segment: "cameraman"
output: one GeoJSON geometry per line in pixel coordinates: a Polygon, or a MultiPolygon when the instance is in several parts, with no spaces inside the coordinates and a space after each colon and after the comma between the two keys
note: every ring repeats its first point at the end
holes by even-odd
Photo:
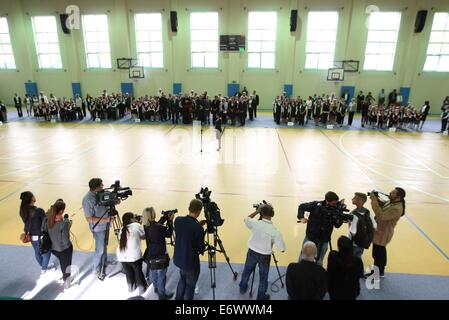
{"type": "MultiPolygon", "coordinates": [[[[299,204],[297,217],[300,223],[307,223],[306,236],[303,242],[303,246],[307,241],[311,241],[316,244],[318,251],[316,263],[321,266],[325,255],[327,251],[329,242],[331,238],[332,232],[334,227],[339,228],[343,222],[334,221],[329,214],[329,210],[334,210],[337,208],[339,201],[339,196],[334,192],[330,191],[326,193],[324,201],[316,201],[299,204]],[[305,213],[309,211],[309,214],[305,213]]],[[[300,262],[301,257],[299,259],[300,262]]]]}
{"type": "Polygon", "coordinates": [[[389,195],[389,201],[382,201],[375,192],[370,192],[371,205],[374,212],[377,224],[377,228],[374,233],[373,242],[373,247],[372,256],[374,260],[374,265],[379,268],[380,276],[384,278],[384,272],[387,261],[387,256],[386,247],[393,237],[395,227],[400,218],[405,214],[405,198],[406,194],[405,190],[399,187],[397,187],[391,191],[389,195]]]}
{"type": "Polygon", "coordinates": [[[108,209],[107,207],[97,205],[97,194],[103,190],[103,183],[101,178],[94,178],[89,181],[90,190],[83,198],[82,204],[85,216],[95,241],[95,251],[93,259],[93,268],[97,278],[103,281],[105,277],[105,266],[107,258],[107,248],[109,236],[109,231],[111,219],[106,213],[108,209]]]}
{"type": "Polygon", "coordinates": [[[244,219],[245,224],[251,231],[251,236],[248,242],[248,252],[240,284],[240,293],[244,294],[247,290],[250,276],[255,270],[257,264],[259,267],[259,275],[260,281],[258,289],[257,300],[269,300],[270,296],[266,293],[268,286],[268,277],[273,244],[276,244],[277,248],[282,252],[286,251],[286,247],[281,234],[273,224],[271,221],[274,215],[274,208],[269,204],[262,204],[257,209],[257,210],[244,219]],[[258,220],[253,218],[260,213],[260,217],[258,220]]]}
{"type": "Polygon", "coordinates": [[[207,220],[197,221],[203,207],[202,201],[198,199],[192,199],[189,205],[189,215],[182,217],[177,217],[174,222],[174,229],[176,236],[176,241],[174,249],[174,263],[180,270],[180,278],[177,288],[175,300],[193,300],[196,283],[199,277],[200,271],[200,267],[199,254],[203,254],[205,250],[205,244],[204,240],[205,234],[203,227],[207,220]]]}
{"type": "Polygon", "coordinates": [[[170,300],[173,296],[172,292],[167,294],[165,290],[166,280],[166,275],[170,259],[167,251],[165,238],[170,238],[173,234],[173,225],[174,213],[167,215],[163,215],[160,220],[156,223],[156,214],[154,208],[150,207],[143,210],[142,221],[145,232],[145,236],[147,248],[144,254],[144,258],[147,263],[147,276],[149,271],[155,292],[159,295],[159,300],[170,300]],[[166,226],[162,225],[167,222],[166,226]]]}

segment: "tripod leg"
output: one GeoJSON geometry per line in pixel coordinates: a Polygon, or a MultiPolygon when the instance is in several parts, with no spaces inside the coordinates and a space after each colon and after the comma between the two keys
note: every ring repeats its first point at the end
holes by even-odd
{"type": "Polygon", "coordinates": [[[279,275],[279,279],[281,282],[281,287],[284,288],[284,284],[282,280],[282,278],[278,265],[278,261],[277,261],[275,256],[274,253],[272,253],[273,259],[274,260],[278,275],[279,275]]]}
{"type": "Polygon", "coordinates": [[[230,262],[230,259],[226,252],[226,251],[220,238],[219,237],[218,233],[215,233],[214,236],[214,240],[217,245],[218,243],[218,245],[220,249],[218,251],[223,254],[231,271],[233,274],[233,280],[236,281],[238,277],[238,273],[234,271],[230,262]]]}
{"type": "Polygon", "coordinates": [[[252,273],[251,288],[250,286],[249,298],[252,299],[253,297],[253,289],[255,274],[256,269],[255,267],[252,273]]]}

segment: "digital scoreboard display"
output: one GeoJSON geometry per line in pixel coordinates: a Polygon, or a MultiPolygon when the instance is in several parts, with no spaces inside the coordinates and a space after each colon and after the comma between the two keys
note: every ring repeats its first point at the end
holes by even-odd
{"type": "Polygon", "coordinates": [[[220,51],[235,51],[244,52],[245,50],[245,36],[239,35],[220,35],[220,51]]]}

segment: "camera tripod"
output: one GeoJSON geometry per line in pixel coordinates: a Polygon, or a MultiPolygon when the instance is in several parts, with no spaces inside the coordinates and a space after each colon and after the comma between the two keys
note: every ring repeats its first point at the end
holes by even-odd
{"type": "Polygon", "coordinates": [[[208,267],[210,270],[210,275],[211,285],[213,296],[213,300],[215,300],[216,276],[215,270],[216,268],[216,252],[222,253],[224,256],[231,271],[233,275],[233,281],[237,281],[238,273],[234,271],[230,262],[230,258],[227,254],[222,242],[218,234],[218,227],[213,227],[211,228],[207,227],[207,239],[208,263],[208,267]],[[211,245],[209,240],[211,235],[213,235],[213,246],[211,245]],[[219,247],[217,250],[217,246],[219,247]]]}
{"type": "MultiPolygon", "coordinates": [[[[281,282],[281,288],[284,288],[284,284],[282,280],[282,278],[286,275],[281,275],[278,265],[278,261],[276,258],[274,253],[272,253],[273,260],[274,260],[278,275],[279,275],[279,278],[272,282],[272,286],[278,281],[280,280],[281,282]]],[[[255,267],[252,273],[251,288],[250,286],[249,298],[252,299],[253,297],[253,288],[255,275],[256,269],[255,267]]]]}

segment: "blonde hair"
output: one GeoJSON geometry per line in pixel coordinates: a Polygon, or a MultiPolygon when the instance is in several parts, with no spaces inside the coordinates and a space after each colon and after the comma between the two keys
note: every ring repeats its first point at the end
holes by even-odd
{"type": "Polygon", "coordinates": [[[156,217],[156,213],[154,208],[152,207],[147,207],[149,208],[145,208],[142,213],[142,222],[143,226],[148,226],[150,222],[151,222],[155,221],[156,217]]]}

